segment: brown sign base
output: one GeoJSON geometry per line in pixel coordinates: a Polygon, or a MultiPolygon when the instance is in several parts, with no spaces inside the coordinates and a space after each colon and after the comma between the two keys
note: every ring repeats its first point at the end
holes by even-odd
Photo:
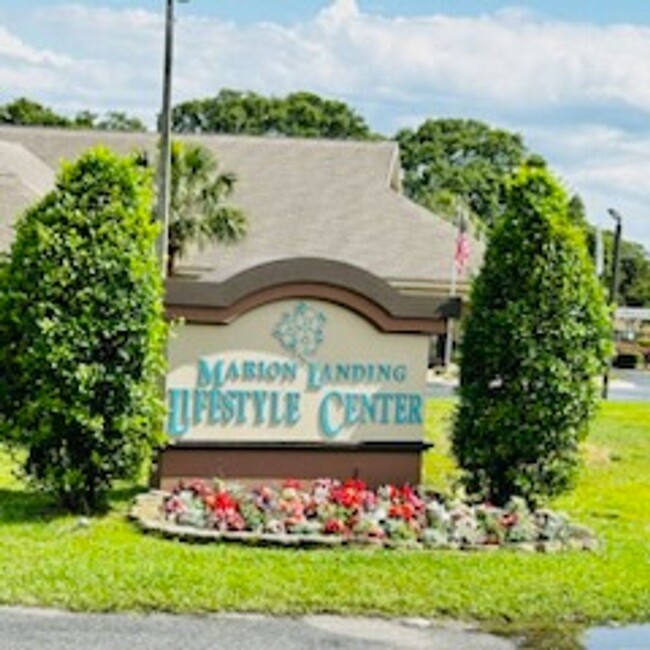
{"type": "Polygon", "coordinates": [[[154,485],[164,490],[172,489],[182,480],[197,479],[212,480],[217,478],[248,483],[274,483],[290,478],[308,481],[324,477],[345,480],[351,478],[361,479],[373,488],[386,484],[402,485],[407,484],[416,485],[421,482],[421,454],[432,446],[428,443],[410,442],[378,443],[369,442],[358,444],[277,443],[230,443],[200,444],[184,443],[168,446],[159,453],[156,476],[153,481],[154,485]]]}

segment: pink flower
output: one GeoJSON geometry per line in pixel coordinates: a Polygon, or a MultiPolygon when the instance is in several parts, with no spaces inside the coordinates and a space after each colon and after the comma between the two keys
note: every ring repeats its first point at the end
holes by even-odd
{"type": "Polygon", "coordinates": [[[164,507],[167,514],[177,514],[182,513],[186,511],[186,507],[184,503],[180,497],[176,495],[173,495],[166,500],[164,507]]]}
{"type": "Polygon", "coordinates": [[[210,493],[211,490],[206,484],[203,480],[195,479],[190,481],[185,485],[185,489],[193,492],[196,496],[202,497],[210,493]]]}
{"type": "Polygon", "coordinates": [[[506,527],[511,527],[517,524],[519,518],[517,512],[511,513],[506,513],[502,516],[501,520],[502,524],[506,527]]]}

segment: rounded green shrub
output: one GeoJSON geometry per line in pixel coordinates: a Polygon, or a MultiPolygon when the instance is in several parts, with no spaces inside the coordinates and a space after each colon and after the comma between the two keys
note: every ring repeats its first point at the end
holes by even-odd
{"type": "Polygon", "coordinates": [[[571,224],[567,214],[568,201],[565,191],[546,169],[524,166],[510,184],[505,214],[497,225],[488,246],[480,275],[476,278],[471,295],[471,310],[465,325],[461,364],[460,397],[452,437],[452,449],[462,470],[468,491],[501,505],[514,495],[524,496],[531,504],[570,488],[579,462],[579,444],[597,404],[597,387],[593,379],[603,370],[610,344],[610,318],[587,251],[582,230],[571,224]]]}
{"type": "Polygon", "coordinates": [[[53,191],[19,219],[8,265],[0,276],[0,366],[3,372],[0,394],[0,439],[25,450],[24,472],[40,486],[53,493],[68,510],[93,511],[104,506],[108,490],[115,479],[134,476],[162,436],[162,407],[159,382],[163,371],[166,327],[163,317],[161,272],[153,250],[158,228],[151,220],[152,189],[150,175],[129,159],[117,157],[102,148],[85,153],[76,163],[64,166],[53,191]]]}

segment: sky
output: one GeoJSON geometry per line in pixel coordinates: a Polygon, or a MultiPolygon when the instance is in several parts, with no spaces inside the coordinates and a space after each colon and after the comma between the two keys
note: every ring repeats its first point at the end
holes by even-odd
{"type": "MultiPolygon", "coordinates": [[[[650,2],[646,0],[538,0],[527,2],[487,0],[193,0],[176,4],[173,102],[214,95],[223,87],[280,95],[297,90],[308,90],[349,103],[367,119],[373,129],[389,136],[404,127],[415,127],[428,117],[471,117],[521,134],[530,149],[544,156],[571,192],[578,192],[585,202],[591,223],[611,228],[607,208],[616,208],[623,216],[624,238],[641,242],[650,250],[650,106],[650,2]]],[[[0,104],[24,95],[71,116],[79,110],[125,110],[152,125],[161,103],[162,52],[165,0],[100,0],[89,2],[50,0],[0,0],[0,104]]]]}

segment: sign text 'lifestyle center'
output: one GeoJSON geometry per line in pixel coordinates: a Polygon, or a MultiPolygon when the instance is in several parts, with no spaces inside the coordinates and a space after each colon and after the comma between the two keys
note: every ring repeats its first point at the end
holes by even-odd
{"type": "Polygon", "coordinates": [[[231,360],[198,358],[195,387],[173,387],[168,390],[168,433],[178,438],[189,433],[193,427],[201,425],[226,426],[268,427],[281,426],[293,427],[302,420],[302,397],[305,392],[318,393],[319,399],[315,424],[326,438],[336,438],[347,429],[368,424],[383,426],[423,424],[423,399],[420,394],[396,390],[368,390],[368,385],[398,386],[406,380],[408,372],[406,365],[385,363],[323,363],[311,362],[303,365],[293,361],[231,360]],[[304,383],[299,378],[304,374],[304,383]]]}

